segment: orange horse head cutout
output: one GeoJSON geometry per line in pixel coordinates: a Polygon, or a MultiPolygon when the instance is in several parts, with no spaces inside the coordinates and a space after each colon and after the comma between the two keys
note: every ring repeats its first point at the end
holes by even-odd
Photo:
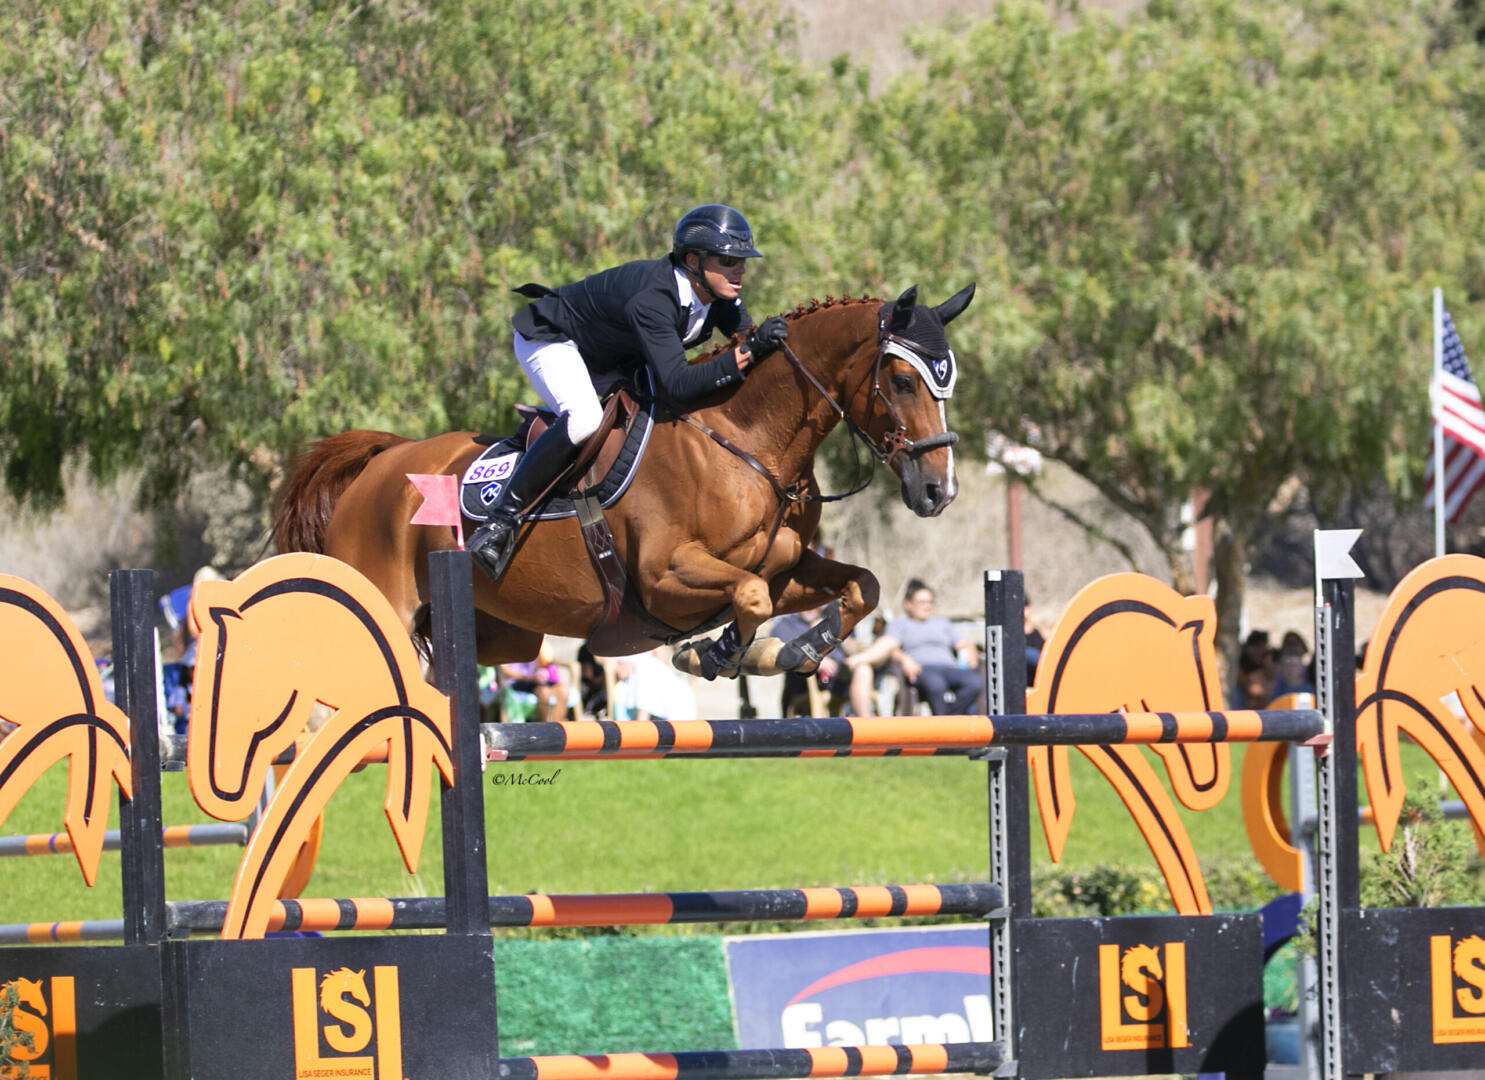
{"type": "MultiPolygon", "coordinates": [[[[1027,691],[1029,713],[1084,713],[1114,711],[1203,711],[1223,708],[1215,654],[1216,611],[1209,596],[1185,597],[1149,576],[1131,573],[1106,576],[1085,587],[1069,602],[1043,649],[1034,686],[1027,691]]],[[[1136,746],[1078,747],[1115,786],[1160,863],[1177,910],[1185,913],[1210,912],[1210,902],[1185,828],[1146,758],[1136,746]]],[[[1191,810],[1209,809],[1224,797],[1230,780],[1229,748],[1225,743],[1155,745],[1178,799],[1191,810]]],[[[1060,860],[1075,808],[1066,747],[1040,747],[1027,750],[1039,807],[1052,859],[1060,860]]]]}
{"type": "Polygon", "coordinates": [[[64,822],[85,881],[92,886],[104,843],[114,779],[126,795],[132,794],[128,752],[128,717],[106,699],[91,651],[67,614],[45,593],[21,579],[0,574],[0,712],[0,761],[0,823],[5,820],[24,794],[49,767],[65,758],[68,763],[68,792],[64,822]]]}
{"type": "Polygon", "coordinates": [[[330,795],[370,755],[385,754],[387,774],[385,811],[408,869],[415,873],[426,827],[434,767],[452,783],[451,717],[448,699],[423,681],[416,651],[386,599],[361,573],[331,558],[299,553],[270,558],[230,581],[201,582],[193,594],[188,615],[200,634],[187,755],[188,775],[194,796],[205,811],[224,820],[238,820],[250,814],[273,758],[293,746],[297,750],[247,848],[229,902],[222,938],[256,938],[265,933],[275,898],[330,795]],[[311,721],[327,712],[334,713],[315,731],[311,721]]]}
{"type": "Polygon", "coordinates": [[[1485,830],[1485,560],[1469,555],[1450,555],[1430,560],[1407,575],[1392,592],[1368,644],[1365,663],[1356,680],[1356,738],[1382,850],[1389,850],[1405,796],[1398,737],[1405,734],[1429,753],[1457,789],[1478,830],[1485,830]],[[1457,700],[1464,719],[1450,706],[1457,700]]]}

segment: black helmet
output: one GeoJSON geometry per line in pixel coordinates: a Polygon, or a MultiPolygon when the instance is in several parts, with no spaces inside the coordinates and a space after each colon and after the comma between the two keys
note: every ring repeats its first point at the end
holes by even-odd
{"type": "Polygon", "coordinates": [[[733,208],[719,204],[709,204],[692,209],[679,220],[674,233],[673,252],[681,257],[690,252],[737,256],[745,258],[761,257],[761,253],[754,247],[752,231],[743,215],[733,208]]]}

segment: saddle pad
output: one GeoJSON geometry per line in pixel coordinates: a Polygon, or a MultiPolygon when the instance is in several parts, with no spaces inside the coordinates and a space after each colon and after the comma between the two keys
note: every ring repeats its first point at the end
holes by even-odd
{"type": "MultiPolygon", "coordinates": [[[[467,469],[460,483],[460,506],[465,517],[475,523],[483,522],[489,509],[495,502],[524,450],[523,445],[513,436],[491,444],[467,469]]],[[[594,492],[605,509],[618,500],[630,485],[648,442],[654,420],[654,404],[651,400],[636,418],[613,465],[594,492]]],[[[553,494],[529,520],[553,520],[576,515],[576,510],[571,499],[564,494],[553,494]]]]}

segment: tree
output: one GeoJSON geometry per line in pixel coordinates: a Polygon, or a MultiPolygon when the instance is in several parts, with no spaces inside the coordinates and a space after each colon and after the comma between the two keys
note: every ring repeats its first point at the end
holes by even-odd
{"type": "MultiPolygon", "coordinates": [[[[446,3],[227,0],[16,0],[0,9],[0,194],[6,208],[0,241],[0,455],[9,492],[41,506],[60,496],[62,462],[80,454],[97,478],[142,469],[145,503],[167,501],[192,471],[224,463],[263,491],[299,443],[351,427],[380,427],[418,437],[461,426],[499,431],[514,425],[508,405],[529,393],[508,353],[513,286],[532,279],[557,284],[611,262],[660,254],[680,213],[701,201],[747,205],[769,255],[785,255],[788,216],[828,182],[834,140],[829,75],[805,73],[792,57],[790,23],[751,6],[684,0],[657,7],[634,0],[456,0],[446,3]]],[[[750,280],[753,310],[776,304],[803,279],[779,258],[750,280]]]]}
{"type": "MultiPolygon", "coordinates": [[[[1188,591],[1192,582],[1180,544],[1182,505],[1203,490],[1215,528],[1220,647],[1234,656],[1248,559],[1269,530],[1268,509],[1290,478],[1302,479],[1322,507],[1383,477],[1398,498],[1415,500],[1427,438],[1430,290],[1437,283],[1459,298],[1484,296],[1485,177],[1467,137],[1481,55],[1469,36],[1439,32],[1451,15],[1444,3],[1368,1],[1250,5],[1210,0],[1202,3],[1157,2],[1120,24],[1097,13],[1052,20],[1041,4],[1008,3],[962,34],[921,40],[922,71],[893,85],[858,130],[873,174],[921,184],[925,194],[876,234],[875,244],[948,280],[972,272],[983,291],[965,319],[980,335],[955,327],[965,371],[955,403],[989,428],[1015,435],[1034,424],[1042,452],[1070,466],[1141,524],[1165,553],[1173,583],[1188,591]]],[[[1485,330],[1485,321],[1461,304],[1454,316],[1463,328],[1485,330]]],[[[863,183],[859,203],[872,206],[884,190],[863,183]]]]}

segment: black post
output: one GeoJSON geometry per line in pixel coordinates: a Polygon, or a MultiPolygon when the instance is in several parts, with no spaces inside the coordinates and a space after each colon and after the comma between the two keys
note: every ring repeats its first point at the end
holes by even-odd
{"type": "MultiPolygon", "coordinates": [[[[995,1037],[1004,1049],[1004,1066],[1014,1076],[1019,1053],[1023,979],[1019,978],[1016,922],[1031,916],[1029,801],[1026,747],[1012,746],[1001,749],[988,763],[988,796],[990,883],[1001,887],[1008,910],[990,916],[991,990],[995,1037]]],[[[1024,585],[1021,570],[986,572],[984,583],[986,649],[984,709],[988,715],[1025,714],[1026,692],[1024,585]]]]}
{"type": "Polygon", "coordinates": [[[1335,721],[1333,746],[1337,819],[1340,824],[1337,835],[1338,896],[1342,909],[1354,909],[1360,906],[1358,807],[1355,695],[1356,656],[1354,614],[1354,582],[1346,579],[1327,579],[1323,586],[1324,598],[1329,610],[1333,681],[1331,689],[1335,721]]]}
{"type": "Polygon", "coordinates": [[[441,551],[431,553],[429,585],[431,605],[434,684],[451,699],[454,784],[443,786],[441,801],[443,832],[447,933],[490,936],[482,781],[482,750],[471,558],[465,551],[441,551]]]}
{"type": "Polygon", "coordinates": [[[111,574],[111,614],[117,704],[130,719],[130,762],[133,798],[120,794],[121,863],[125,944],[158,944],[163,937],[166,918],[163,864],[162,819],[154,622],[154,573],[148,570],[118,570],[111,574]]]}

